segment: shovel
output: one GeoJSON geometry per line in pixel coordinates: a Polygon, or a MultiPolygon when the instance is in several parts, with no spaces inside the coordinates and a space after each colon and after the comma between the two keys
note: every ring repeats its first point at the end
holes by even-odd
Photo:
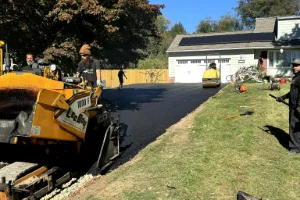
{"type": "MultiPolygon", "coordinates": [[[[288,106],[290,106],[288,105],[290,104],[285,101],[279,101],[281,102],[288,106]]],[[[277,98],[277,97],[271,94],[268,95],[275,99],[277,98]]]]}
{"type": "Polygon", "coordinates": [[[240,106],[240,108],[256,108],[256,105],[252,106],[240,106]]]}
{"type": "Polygon", "coordinates": [[[247,112],[240,114],[232,116],[227,116],[229,117],[224,118],[224,120],[229,120],[227,119],[235,118],[241,116],[249,115],[253,115],[254,112],[250,111],[247,111],[247,112]]]}

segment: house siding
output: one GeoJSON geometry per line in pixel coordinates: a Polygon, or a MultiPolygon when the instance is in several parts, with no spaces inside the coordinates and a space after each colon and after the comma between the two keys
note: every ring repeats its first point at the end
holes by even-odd
{"type": "MultiPolygon", "coordinates": [[[[247,66],[256,65],[257,63],[256,59],[254,57],[254,50],[248,49],[250,50],[238,50],[240,51],[235,50],[221,51],[199,52],[189,52],[173,53],[169,53],[169,75],[170,79],[171,79],[175,78],[176,70],[177,60],[187,60],[202,59],[206,59],[206,54],[207,56],[208,54],[207,59],[215,59],[215,60],[219,59],[219,55],[209,55],[219,53],[221,54],[221,59],[223,58],[230,59],[230,66],[229,64],[230,70],[230,74],[233,74],[242,67],[247,66]],[[239,60],[243,60],[246,62],[242,63],[239,63],[239,60]]],[[[221,66],[225,67],[229,65],[226,65],[222,64],[221,66]]]]}
{"type": "Polygon", "coordinates": [[[170,83],[174,83],[175,79],[175,70],[176,62],[176,58],[172,57],[168,57],[168,65],[169,81],[170,83]]]}
{"type": "Polygon", "coordinates": [[[300,39],[300,19],[290,19],[288,20],[278,20],[278,21],[277,40],[287,40],[300,39]]]}

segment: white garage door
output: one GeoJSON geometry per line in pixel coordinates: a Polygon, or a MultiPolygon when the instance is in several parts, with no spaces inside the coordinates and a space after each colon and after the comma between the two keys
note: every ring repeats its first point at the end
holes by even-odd
{"type": "MultiPolygon", "coordinates": [[[[202,82],[202,78],[203,74],[206,69],[206,60],[202,59],[198,59],[200,60],[177,60],[176,70],[175,77],[175,82],[180,83],[198,83],[202,82]]],[[[217,69],[220,69],[221,66],[221,82],[223,83],[227,83],[226,77],[231,74],[231,68],[230,59],[226,58],[223,58],[219,59],[213,59],[217,65],[217,69]]],[[[212,61],[207,59],[208,63],[212,61]]]]}
{"type": "Polygon", "coordinates": [[[231,68],[230,59],[221,59],[221,82],[224,83],[228,83],[228,81],[226,79],[227,76],[231,74],[231,68]]]}
{"type": "Polygon", "coordinates": [[[181,63],[179,62],[176,67],[175,80],[175,82],[180,83],[198,83],[202,82],[202,79],[203,73],[205,70],[205,66],[203,65],[191,64],[190,60],[185,63],[181,63]]]}

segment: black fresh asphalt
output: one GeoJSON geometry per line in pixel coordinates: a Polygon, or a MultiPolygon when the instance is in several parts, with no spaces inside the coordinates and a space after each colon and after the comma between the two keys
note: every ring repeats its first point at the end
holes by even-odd
{"type": "Polygon", "coordinates": [[[201,84],[165,84],[143,85],[129,85],[124,87],[122,91],[115,89],[105,89],[102,98],[104,102],[108,102],[109,108],[112,112],[112,116],[116,116],[120,113],[120,122],[122,127],[122,131],[120,137],[122,156],[118,158],[111,168],[114,169],[130,160],[132,158],[141,150],[166,131],[166,129],[177,122],[198,107],[210,97],[214,95],[220,90],[222,86],[218,88],[207,88],[203,89],[201,84]]]}

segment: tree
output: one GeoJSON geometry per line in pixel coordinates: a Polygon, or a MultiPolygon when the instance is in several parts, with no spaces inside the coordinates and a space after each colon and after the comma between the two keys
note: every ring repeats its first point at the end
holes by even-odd
{"type": "Polygon", "coordinates": [[[157,30],[157,36],[155,37],[149,37],[149,42],[147,47],[145,50],[146,55],[149,57],[161,55],[165,54],[163,51],[164,48],[162,44],[166,37],[170,23],[171,22],[162,15],[159,15],[156,20],[155,23],[157,30]]]}
{"type": "Polygon", "coordinates": [[[185,34],[187,33],[184,27],[181,22],[179,22],[175,24],[174,25],[170,30],[169,33],[174,39],[176,35],[181,34],[185,34]]]}
{"type": "Polygon", "coordinates": [[[164,16],[159,16],[157,19],[156,24],[158,32],[159,37],[153,38],[149,38],[149,44],[146,50],[147,57],[148,56],[152,57],[161,56],[166,56],[166,51],[167,49],[170,45],[177,34],[186,34],[186,32],[181,22],[177,23],[169,30],[168,29],[170,22],[168,19],[164,18],[164,16]]]}
{"type": "Polygon", "coordinates": [[[239,0],[238,5],[235,9],[240,17],[242,21],[244,26],[248,28],[253,28],[255,24],[255,18],[263,17],[282,16],[296,15],[300,7],[300,0],[246,0],[239,0]]]}
{"type": "Polygon", "coordinates": [[[207,33],[214,32],[215,30],[215,22],[210,19],[212,18],[208,17],[206,18],[207,19],[201,20],[196,29],[196,33],[207,33]]]}
{"type": "Polygon", "coordinates": [[[170,20],[166,19],[163,15],[159,15],[156,20],[155,23],[155,24],[157,28],[158,32],[160,35],[166,33],[168,31],[170,24],[170,20]]]}
{"type": "Polygon", "coordinates": [[[88,1],[82,0],[8,0],[0,4],[0,21],[1,27],[0,34],[0,38],[6,40],[17,59],[23,60],[26,52],[30,51],[41,56],[45,55],[49,60],[53,60],[67,66],[71,69],[75,62],[79,60],[78,51],[82,44],[87,43],[93,47],[93,54],[97,57],[112,65],[119,65],[125,63],[137,63],[138,59],[145,56],[140,49],[146,48],[148,41],[148,37],[157,37],[157,31],[155,21],[157,16],[161,14],[159,9],[165,7],[162,5],[150,5],[147,0],[126,0],[112,1],[90,0],[88,1]]]}
{"type": "Polygon", "coordinates": [[[236,17],[231,16],[230,14],[226,14],[226,15],[221,16],[221,19],[215,23],[214,22],[214,26],[215,32],[230,32],[242,30],[242,27],[239,21],[236,17]]]}
{"type": "Polygon", "coordinates": [[[214,21],[209,17],[208,16],[205,20],[201,20],[197,27],[196,32],[197,33],[201,33],[220,32],[229,32],[242,30],[242,27],[237,17],[231,16],[230,14],[226,14],[222,16],[221,16],[219,20],[218,21],[214,21]]]}
{"type": "Polygon", "coordinates": [[[170,30],[164,34],[163,34],[162,38],[161,47],[161,51],[163,55],[166,55],[166,51],[176,36],[176,35],[181,34],[187,34],[187,33],[184,27],[181,22],[177,22],[179,23],[174,24],[170,30]]]}
{"type": "Polygon", "coordinates": [[[167,68],[168,66],[168,60],[167,56],[166,51],[178,33],[179,34],[186,34],[186,31],[181,22],[177,23],[169,30],[168,29],[170,22],[171,21],[167,20],[164,16],[159,16],[156,21],[156,25],[158,32],[159,37],[155,38],[150,38],[149,40],[150,42],[147,49],[146,50],[147,55],[148,55],[146,59],[141,59],[138,64],[139,69],[148,69],[146,68],[154,69],[158,69],[167,68]]]}

